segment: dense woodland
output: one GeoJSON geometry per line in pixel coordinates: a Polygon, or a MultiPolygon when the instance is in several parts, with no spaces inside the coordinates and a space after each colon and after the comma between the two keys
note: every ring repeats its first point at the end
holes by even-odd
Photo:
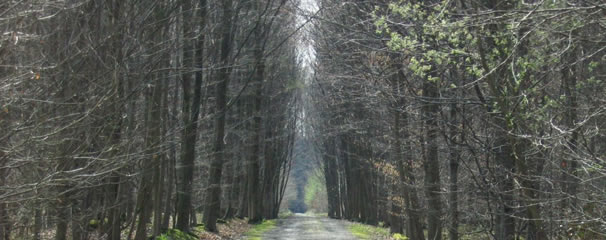
{"type": "MultiPolygon", "coordinates": [[[[459,239],[534,240],[557,239],[606,239],[606,3],[602,0],[373,0],[169,0],[165,1],[145,0],[4,0],[0,4],[0,239],[148,239],[175,228],[188,233],[201,224],[209,232],[217,231],[217,221],[245,217],[251,224],[276,217],[285,204],[307,208],[298,195],[298,202],[283,202],[290,181],[308,182],[312,174],[321,173],[325,181],[328,217],[390,227],[392,233],[402,233],[411,240],[459,239]],[[304,172],[290,171],[299,159],[307,160],[304,172]]],[[[306,188],[298,184],[293,191],[303,192],[306,188]]]]}
{"type": "Polygon", "coordinates": [[[46,232],[56,239],[86,239],[98,234],[108,239],[148,239],[174,227],[186,232],[201,222],[208,231],[216,231],[216,220],[247,216],[253,222],[277,216],[290,168],[301,90],[295,87],[300,75],[295,44],[297,1],[188,1],[84,1],[4,1],[0,4],[1,54],[1,143],[0,233],[2,239],[47,238],[46,232]]]}
{"type": "Polygon", "coordinates": [[[373,224],[382,221],[390,224],[392,232],[404,232],[411,239],[606,239],[605,119],[606,1],[496,1],[328,1],[319,1],[319,20],[313,32],[317,66],[309,94],[312,121],[310,127],[323,150],[330,211],[328,215],[373,224]]]}

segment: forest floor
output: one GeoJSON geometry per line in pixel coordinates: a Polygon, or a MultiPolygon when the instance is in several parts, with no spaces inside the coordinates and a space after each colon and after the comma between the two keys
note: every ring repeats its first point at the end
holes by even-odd
{"type": "Polygon", "coordinates": [[[217,223],[218,233],[202,232],[199,235],[200,239],[224,240],[225,239],[235,239],[240,237],[251,228],[251,224],[250,226],[245,219],[241,219],[235,218],[236,219],[230,220],[226,223],[217,223]]]}

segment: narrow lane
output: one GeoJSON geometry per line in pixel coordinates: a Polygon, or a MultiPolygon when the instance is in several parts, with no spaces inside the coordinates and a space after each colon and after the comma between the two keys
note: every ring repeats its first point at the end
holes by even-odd
{"type": "Polygon", "coordinates": [[[347,227],[349,223],[347,221],[331,219],[327,217],[319,216],[312,216],[301,214],[295,214],[295,215],[287,218],[278,220],[276,228],[273,229],[265,234],[262,239],[265,240],[290,239],[303,240],[320,240],[324,239],[337,240],[347,240],[358,239],[350,233],[347,227]]]}

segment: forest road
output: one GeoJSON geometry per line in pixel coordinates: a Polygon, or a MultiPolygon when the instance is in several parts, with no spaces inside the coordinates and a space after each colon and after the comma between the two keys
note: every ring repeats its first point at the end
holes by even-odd
{"type": "Polygon", "coordinates": [[[343,220],[337,220],[322,216],[315,216],[300,214],[294,214],[296,215],[277,220],[276,228],[273,229],[264,234],[262,238],[264,240],[275,240],[282,239],[287,240],[291,239],[302,240],[322,240],[326,239],[335,240],[347,240],[358,239],[348,231],[348,222],[343,220]]]}

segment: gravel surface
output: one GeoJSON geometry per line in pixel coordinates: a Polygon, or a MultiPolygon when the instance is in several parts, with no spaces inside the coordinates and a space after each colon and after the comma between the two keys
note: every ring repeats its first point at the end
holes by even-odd
{"type": "Polygon", "coordinates": [[[349,223],[347,221],[331,219],[327,217],[319,216],[312,216],[301,214],[296,214],[287,218],[278,220],[275,228],[263,235],[263,240],[291,239],[306,240],[320,240],[324,239],[337,240],[347,240],[358,239],[349,232],[347,227],[349,223]]]}

